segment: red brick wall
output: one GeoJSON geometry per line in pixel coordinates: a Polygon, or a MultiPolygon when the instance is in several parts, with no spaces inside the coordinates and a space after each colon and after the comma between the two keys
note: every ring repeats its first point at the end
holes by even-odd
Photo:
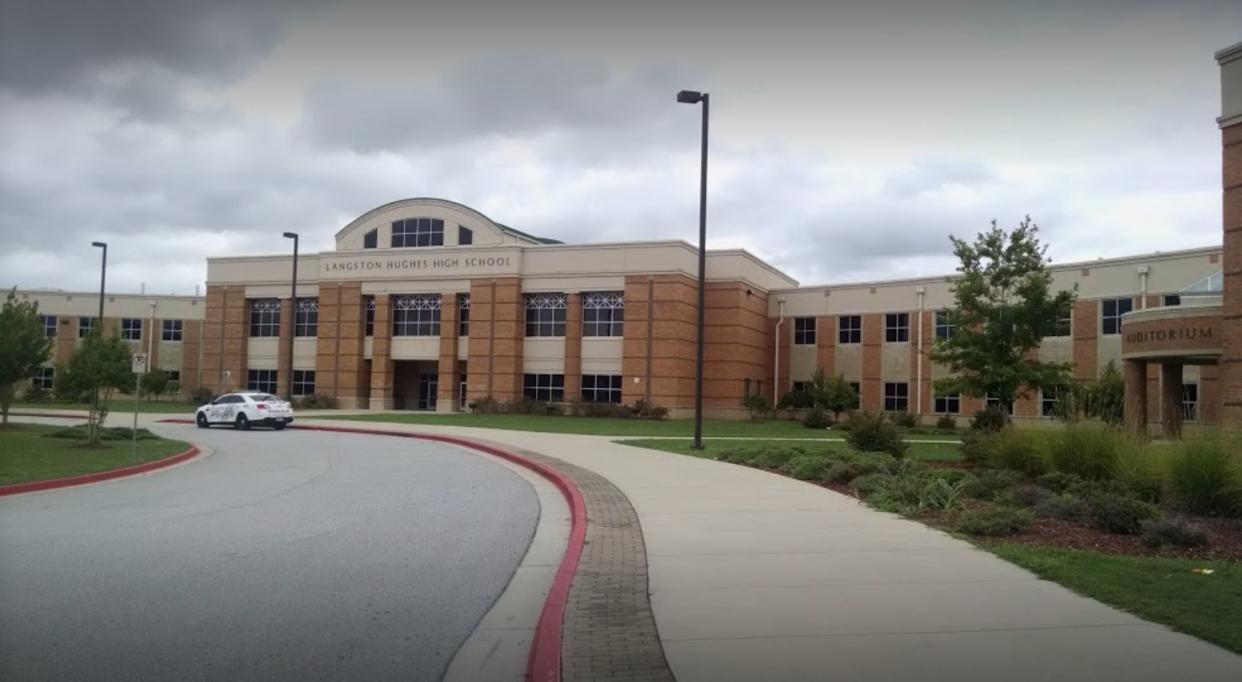
{"type": "Polygon", "coordinates": [[[1233,125],[1222,129],[1223,240],[1223,257],[1224,287],[1223,316],[1224,350],[1216,389],[1220,400],[1219,416],[1221,425],[1235,428],[1242,427],[1242,125],[1233,125]]]}

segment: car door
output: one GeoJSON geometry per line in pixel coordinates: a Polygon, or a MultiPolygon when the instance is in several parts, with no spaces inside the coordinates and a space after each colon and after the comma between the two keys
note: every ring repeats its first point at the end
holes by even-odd
{"type": "Polygon", "coordinates": [[[234,420],[238,408],[238,404],[240,396],[234,395],[227,395],[221,397],[212,407],[212,413],[209,418],[211,422],[222,423],[230,423],[234,420]]]}

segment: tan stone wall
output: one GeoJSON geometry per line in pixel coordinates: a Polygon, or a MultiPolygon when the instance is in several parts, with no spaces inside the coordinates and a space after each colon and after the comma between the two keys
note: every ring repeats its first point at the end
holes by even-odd
{"type": "Polygon", "coordinates": [[[862,314],[862,339],[860,397],[860,405],[863,410],[873,412],[882,410],[883,404],[882,352],[884,339],[884,314],[880,313],[862,314]]]}
{"type": "Polygon", "coordinates": [[[501,401],[513,400],[522,396],[523,348],[525,311],[520,278],[475,279],[471,283],[471,326],[467,371],[468,395],[479,398],[488,396],[501,401]]]}
{"type": "Polygon", "coordinates": [[[1093,299],[1081,300],[1075,302],[1072,321],[1074,378],[1081,381],[1095,379],[1098,374],[1098,337],[1100,309],[1099,302],[1093,299]]]}

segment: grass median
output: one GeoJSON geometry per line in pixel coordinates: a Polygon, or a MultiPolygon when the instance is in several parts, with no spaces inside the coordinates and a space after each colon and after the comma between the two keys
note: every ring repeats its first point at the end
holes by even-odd
{"type": "MultiPolygon", "coordinates": [[[[693,449],[691,441],[682,439],[656,439],[629,439],[616,441],[622,444],[671,452],[679,454],[716,459],[724,452],[757,452],[784,444],[801,445],[804,449],[821,450],[825,452],[849,452],[849,445],[843,440],[805,441],[801,442],[781,441],[753,441],[704,438],[702,451],[693,449]]],[[[963,457],[957,442],[941,441],[943,442],[909,442],[907,457],[914,460],[951,462],[960,461],[963,457]]],[[[839,437],[838,434],[830,434],[825,437],[839,437]]]]}
{"type": "Polygon", "coordinates": [[[150,462],[185,451],[190,446],[185,442],[154,437],[143,437],[138,440],[136,452],[131,451],[131,442],[127,440],[104,440],[99,448],[85,447],[83,438],[75,437],[68,438],[56,437],[51,434],[66,431],[67,427],[11,423],[0,429],[0,485],[23,483],[100,472],[150,462]]]}
{"type": "MultiPolygon", "coordinates": [[[[52,401],[31,402],[27,401],[15,401],[10,408],[14,412],[36,412],[52,410],[68,410],[85,412],[90,410],[91,405],[87,403],[52,401]]],[[[175,414],[183,414],[192,416],[197,406],[181,401],[138,401],[138,413],[175,414]]],[[[109,414],[132,414],[134,410],[134,402],[124,397],[112,399],[108,404],[109,414]]]]}

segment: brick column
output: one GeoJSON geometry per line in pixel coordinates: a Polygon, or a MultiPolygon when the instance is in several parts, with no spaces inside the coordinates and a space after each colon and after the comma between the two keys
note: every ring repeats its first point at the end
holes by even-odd
{"type": "Polygon", "coordinates": [[[316,337],[315,372],[315,392],[335,396],[338,400],[342,398],[338,385],[338,359],[340,352],[340,343],[341,285],[337,283],[321,283],[318,290],[318,303],[319,307],[316,337]]]}
{"type": "Polygon", "coordinates": [[[817,354],[817,368],[823,372],[826,377],[831,377],[837,375],[836,362],[836,346],[838,339],[838,317],[834,316],[817,317],[816,326],[817,354]]]}
{"type": "Polygon", "coordinates": [[[449,412],[458,410],[459,386],[457,349],[459,328],[458,324],[459,312],[458,294],[446,293],[441,296],[441,318],[440,343],[438,363],[437,412],[449,412]]]}
{"type": "Polygon", "coordinates": [[[394,366],[391,356],[392,330],[391,299],[387,293],[374,295],[375,306],[372,342],[372,359],[370,383],[370,396],[369,407],[373,410],[387,410],[393,407],[393,392],[394,366]]]}
{"type": "Polygon", "coordinates": [[[181,367],[181,387],[183,393],[188,394],[200,386],[203,380],[201,376],[200,356],[203,331],[203,320],[183,320],[181,367]]]}
{"type": "Polygon", "coordinates": [[[564,351],[564,394],[566,402],[581,396],[582,356],[582,334],[583,302],[581,293],[571,293],[567,295],[566,328],[564,351]]]}
{"type": "Polygon", "coordinates": [[[649,276],[627,276],[624,293],[626,309],[625,314],[622,369],[623,377],[623,403],[631,404],[639,400],[651,400],[652,358],[651,340],[653,323],[653,302],[651,298],[654,287],[654,278],[649,276]]]}
{"type": "Polygon", "coordinates": [[[1145,437],[1147,430],[1147,361],[1128,359],[1123,361],[1124,370],[1125,392],[1124,417],[1126,422],[1127,429],[1130,433],[1139,437],[1145,437]]]}
{"type": "Polygon", "coordinates": [[[54,343],[54,352],[53,359],[56,364],[68,363],[75,349],[79,330],[79,318],[75,316],[63,316],[58,318],[56,336],[54,343]]]}
{"type": "Polygon", "coordinates": [[[289,345],[293,332],[294,303],[291,299],[283,298],[280,302],[277,373],[277,394],[291,399],[292,391],[291,387],[293,363],[289,345]]]}
{"type": "Polygon", "coordinates": [[[211,380],[216,383],[217,392],[244,389],[247,383],[246,371],[248,363],[249,319],[249,308],[244,286],[230,286],[223,289],[223,322],[220,333],[220,372],[211,380]],[[222,377],[222,372],[229,372],[227,381],[222,377]]]}
{"type": "Polygon", "coordinates": [[[1074,378],[1079,381],[1094,381],[1098,375],[1098,345],[1099,305],[1097,300],[1089,299],[1076,301],[1072,316],[1073,350],[1072,354],[1074,378]]]}
{"type": "Polygon", "coordinates": [[[1198,418],[1201,423],[1210,424],[1218,424],[1219,414],[1218,365],[1212,364],[1200,366],[1198,418]]]}
{"type": "MultiPolygon", "coordinates": [[[[1219,395],[1219,422],[1222,427],[1242,430],[1242,111],[1222,111],[1221,121],[1222,133],[1223,243],[1223,309],[1222,330],[1224,337],[1223,353],[1219,366],[1217,388],[1219,395]]],[[[1240,52],[1225,50],[1216,56],[1222,68],[1222,101],[1236,103],[1242,89],[1242,79],[1238,75],[1240,52]]]]}
{"type": "Polygon", "coordinates": [[[364,408],[369,400],[369,378],[367,374],[364,355],[365,333],[365,303],[360,282],[345,282],[340,284],[338,289],[336,350],[335,369],[332,379],[335,385],[335,394],[342,407],[364,408]]]}
{"type": "MultiPolygon", "coordinates": [[[[1182,427],[1183,364],[1166,363],[1161,365],[1161,380],[1162,426],[1165,437],[1169,439],[1181,438],[1182,427]]],[[[1127,396],[1130,388],[1127,384],[1127,396]]]]}
{"type": "Polygon", "coordinates": [[[877,412],[882,410],[883,404],[882,357],[882,346],[884,339],[884,313],[874,313],[862,315],[862,360],[860,390],[860,401],[861,409],[868,412],[877,412]]]}

